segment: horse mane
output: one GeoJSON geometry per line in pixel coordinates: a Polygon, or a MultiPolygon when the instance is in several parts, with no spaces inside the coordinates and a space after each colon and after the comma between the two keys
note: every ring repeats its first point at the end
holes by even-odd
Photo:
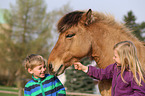
{"type": "MultiPolygon", "coordinates": [[[[95,11],[91,14],[94,16],[95,20],[93,23],[102,23],[107,25],[108,26],[112,26],[110,27],[114,26],[114,28],[120,30],[121,33],[124,34],[128,35],[130,38],[137,38],[131,34],[131,30],[127,28],[125,27],[127,26],[123,26],[125,25],[121,23],[116,21],[113,15],[109,14],[105,13],[107,14],[100,12],[95,12],[95,11]]],[[[77,26],[83,15],[84,14],[87,12],[83,11],[74,11],[72,12],[71,12],[62,17],[58,22],[57,26],[58,32],[61,32],[62,33],[67,30],[73,26],[77,26]]]]}
{"type": "MultiPolygon", "coordinates": [[[[85,12],[86,11],[73,11],[75,12],[71,12],[62,17],[59,21],[57,25],[57,28],[59,32],[63,32],[67,30],[73,26],[77,25],[80,20],[82,16],[85,12]]],[[[108,14],[106,14],[99,12],[93,12],[93,16],[95,17],[95,22],[100,22],[108,24],[112,26],[112,25],[117,24],[117,23],[112,15],[108,14]]]]}
{"type": "Polygon", "coordinates": [[[85,12],[81,11],[76,11],[69,13],[65,15],[62,19],[60,19],[58,23],[57,28],[59,32],[63,32],[72,27],[73,26],[77,25],[82,16],[82,14],[85,12]]]}

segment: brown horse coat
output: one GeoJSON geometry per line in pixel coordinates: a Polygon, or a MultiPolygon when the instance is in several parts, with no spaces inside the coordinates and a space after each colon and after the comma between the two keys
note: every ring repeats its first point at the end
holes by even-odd
{"type": "MultiPolygon", "coordinates": [[[[75,62],[86,56],[89,56],[93,58],[97,63],[100,68],[104,68],[110,64],[114,62],[112,58],[113,58],[113,46],[118,42],[127,40],[131,41],[136,45],[138,52],[138,56],[144,68],[145,60],[145,48],[141,42],[134,36],[132,35],[130,30],[126,28],[122,23],[116,22],[112,16],[97,12],[93,12],[90,8],[87,12],[83,11],[75,11],[67,14],[60,19],[58,23],[58,30],[60,33],[59,38],[49,57],[48,62],[49,68],[49,72],[53,74],[58,75],[62,73],[66,68],[70,66],[75,62]]],[[[100,83],[99,87],[102,95],[107,96],[109,96],[111,91],[110,92],[111,80],[105,80],[100,83]]]]}

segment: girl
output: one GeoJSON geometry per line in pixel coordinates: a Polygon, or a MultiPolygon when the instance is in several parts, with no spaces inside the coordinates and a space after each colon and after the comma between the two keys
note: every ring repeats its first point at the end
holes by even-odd
{"type": "Polygon", "coordinates": [[[141,66],[139,59],[138,59],[135,45],[132,42],[128,41],[124,41],[116,44],[113,49],[114,51],[114,55],[113,59],[114,59],[116,63],[110,65],[104,69],[97,69],[97,68],[92,66],[88,66],[88,67],[83,65],[79,62],[74,63],[74,65],[75,69],[84,71],[85,72],[91,77],[99,80],[110,79],[112,79],[112,90],[111,95],[114,96],[145,96],[145,82],[144,75],[145,75],[144,71],[141,66]]]}

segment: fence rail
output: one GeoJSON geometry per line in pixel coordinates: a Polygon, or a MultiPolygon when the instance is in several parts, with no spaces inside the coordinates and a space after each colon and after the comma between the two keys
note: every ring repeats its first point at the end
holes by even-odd
{"type": "Polygon", "coordinates": [[[93,94],[81,93],[68,92],[66,92],[67,95],[71,95],[75,96],[73,95],[80,96],[100,96],[102,95],[93,94]]]}
{"type": "Polygon", "coordinates": [[[0,90],[0,93],[12,94],[18,94],[18,92],[6,91],[0,90]]]}
{"type": "MultiPolygon", "coordinates": [[[[80,93],[68,92],[66,92],[66,94],[72,96],[70,95],[76,96],[74,95],[79,96],[100,96],[102,95],[92,94],[80,93]]],[[[0,93],[13,94],[19,95],[20,96],[18,92],[6,91],[0,90],[0,93]]]]}

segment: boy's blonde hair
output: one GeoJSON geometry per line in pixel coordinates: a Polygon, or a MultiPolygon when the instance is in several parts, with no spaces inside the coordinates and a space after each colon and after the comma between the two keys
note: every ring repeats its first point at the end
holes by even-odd
{"type": "Polygon", "coordinates": [[[44,63],[46,66],[46,60],[40,55],[34,54],[30,54],[32,55],[27,56],[23,63],[25,67],[25,69],[29,69],[27,68],[33,69],[35,67],[44,63]]]}
{"type": "Polygon", "coordinates": [[[123,41],[118,43],[114,46],[113,50],[116,50],[119,56],[121,63],[121,77],[123,81],[127,83],[124,79],[123,76],[124,71],[127,70],[131,70],[131,71],[133,75],[133,77],[136,83],[140,86],[142,85],[141,82],[142,79],[145,83],[144,77],[145,73],[144,75],[144,71],[142,67],[141,68],[141,64],[137,56],[137,51],[135,45],[130,41],[123,41]]]}

